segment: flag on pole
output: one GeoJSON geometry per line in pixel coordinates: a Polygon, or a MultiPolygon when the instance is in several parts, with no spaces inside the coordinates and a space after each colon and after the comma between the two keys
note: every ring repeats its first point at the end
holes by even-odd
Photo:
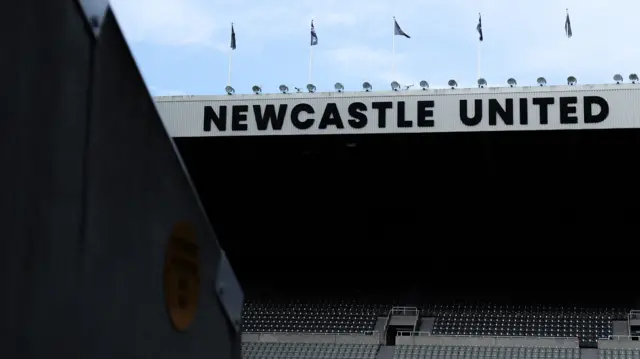
{"type": "Polygon", "coordinates": [[[479,41],[482,42],[483,40],[483,34],[482,25],[481,14],[479,14],[479,20],[476,29],[479,34],[479,41]]]}
{"type": "Polygon", "coordinates": [[[572,36],[572,32],[570,19],[568,11],[568,8],[565,22],[565,31],[567,38],[571,38],[572,36]]]}
{"type": "Polygon", "coordinates": [[[405,36],[406,38],[410,38],[410,36],[402,30],[397,22],[394,17],[394,35],[405,36]]]}
{"type": "Polygon", "coordinates": [[[233,22],[231,28],[231,33],[230,48],[233,50],[237,49],[236,48],[236,37],[234,29],[233,22]]]}
{"type": "Polygon", "coordinates": [[[310,41],[310,46],[314,46],[318,44],[318,38],[315,29],[314,24],[312,19],[311,24],[311,29],[310,36],[311,34],[310,41]]]}

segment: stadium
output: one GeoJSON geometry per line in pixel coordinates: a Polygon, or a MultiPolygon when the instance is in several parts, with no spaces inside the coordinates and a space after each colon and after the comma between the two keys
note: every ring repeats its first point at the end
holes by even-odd
{"type": "Polygon", "coordinates": [[[506,87],[432,89],[373,91],[369,85],[357,92],[307,92],[264,94],[257,87],[248,95],[152,97],[108,2],[71,2],[29,1],[5,13],[6,80],[0,146],[3,234],[3,352],[7,358],[195,358],[524,359],[640,359],[636,234],[639,195],[635,171],[638,149],[638,77],[606,85],[580,85],[570,77],[567,86],[518,87],[514,80],[506,87]]]}
{"type": "Polygon", "coordinates": [[[416,358],[453,359],[494,358],[625,359],[640,358],[635,307],[639,309],[634,250],[622,241],[634,237],[638,198],[635,170],[638,140],[640,88],[633,83],[555,86],[429,89],[406,91],[318,92],[300,93],[262,94],[259,88],[249,95],[157,97],[156,106],[177,146],[223,248],[227,252],[245,291],[242,343],[243,358],[416,358]]]}

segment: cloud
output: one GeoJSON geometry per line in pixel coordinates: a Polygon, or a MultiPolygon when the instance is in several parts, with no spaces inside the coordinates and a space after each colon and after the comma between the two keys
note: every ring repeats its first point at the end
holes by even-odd
{"type": "Polygon", "coordinates": [[[380,3],[369,3],[362,0],[354,0],[344,3],[340,0],[326,0],[320,3],[308,0],[295,1],[285,0],[237,0],[232,2],[219,0],[208,1],[204,0],[111,0],[112,7],[129,41],[136,42],[146,42],[164,45],[203,45],[208,46],[220,41],[227,43],[230,23],[235,22],[238,30],[249,41],[262,40],[266,37],[282,37],[295,33],[300,33],[302,28],[308,27],[310,20],[314,18],[325,27],[353,27],[363,23],[371,14],[384,13],[388,8],[380,3]]]}
{"type": "Polygon", "coordinates": [[[186,96],[187,94],[186,92],[178,90],[174,90],[159,88],[156,86],[151,85],[150,87],[149,85],[149,91],[152,96],[186,96]]]}
{"type": "Polygon", "coordinates": [[[393,53],[390,49],[373,47],[353,44],[348,46],[331,49],[323,53],[323,60],[335,63],[335,70],[342,73],[347,73],[354,77],[359,78],[362,82],[367,81],[379,80],[388,84],[392,81],[397,81],[402,84],[411,84],[416,82],[414,78],[408,73],[397,70],[404,68],[407,62],[406,54],[396,54],[395,59],[396,72],[393,71],[393,53]]]}
{"type": "Polygon", "coordinates": [[[196,1],[156,0],[112,0],[112,7],[117,18],[130,42],[146,42],[163,45],[191,45],[210,46],[215,38],[216,33],[220,28],[220,24],[207,10],[205,5],[196,1]]]}
{"type": "Polygon", "coordinates": [[[575,75],[581,83],[610,81],[614,73],[626,74],[640,70],[635,67],[640,57],[640,48],[634,45],[638,27],[630,14],[640,13],[640,3],[636,0],[615,0],[599,1],[567,0],[561,3],[556,0],[455,0],[405,0],[401,2],[388,0],[296,0],[111,0],[129,43],[176,47],[207,47],[223,53],[229,52],[229,23],[234,21],[239,44],[249,59],[261,55],[260,61],[269,63],[270,72],[290,70],[276,67],[281,57],[303,57],[308,37],[309,21],[314,18],[320,41],[315,62],[319,67],[322,62],[332,78],[344,79],[358,84],[366,80],[386,85],[393,79],[405,84],[416,84],[424,78],[436,87],[453,78],[462,86],[474,86],[477,77],[478,43],[475,29],[478,13],[482,12],[485,40],[482,44],[480,74],[491,83],[503,84],[508,77],[514,77],[522,84],[534,84],[537,76],[545,76],[550,83],[564,82],[568,75],[575,75]],[[396,38],[396,72],[392,72],[392,19],[393,15],[412,39],[396,38]],[[565,7],[570,9],[574,37],[567,39],[564,35],[565,7]]]}

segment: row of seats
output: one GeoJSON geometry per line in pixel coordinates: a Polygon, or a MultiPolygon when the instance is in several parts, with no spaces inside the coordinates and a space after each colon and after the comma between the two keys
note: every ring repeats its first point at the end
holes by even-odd
{"type": "Polygon", "coordinates": [[[640,349],[598,349],[598,355],[599,359],[640,359],[640,349]]]}
{"type": "Polygon", "coordinates": [[[244,317],[243,331],[248,332],[290,332],[313,333],[364,333],[368,331],[372,331],[375,327],[376,317],[370,317],[366,316],[349,318],[334,316],[324,316],[303,315],[294,317],[278,316],[264,316],[247,314],[244,317]]]}
{"type": "Polygon", "coordinates": [[[579,348],[551,348],[529,347],[489,347],[467,346],[447,346],[425,345],[396,345],[394,352],[394,359],[579,359],[580,353],[579,348]]]}
{"type": "Polygon", "coordinates": [[[273,343],[251,342],[244,342],[242,345],[242,355],[243,359],[272,359],[291,358],[320,359],[375,359],[379,348],[378,344],[349,344],[327,343],[273,343]]]}
{"type": "Polygon", "coordinates": [[[385,304],[381,304],[367,303],[354,300],[310,300],[306,301],[298,299],[285,301],[269,300],[253,301],[249,300],[245,302],[245,309],[249,309],[258,308],[263,311],[278,312],[324,312],[345,313],[362,312],[374,315],[386,315],[394,304],[389,303],[385,304]]]}
{"type": "MultiPolygon", "coordinates": [[[[487,303],[428,304],[410,305],[418,308],[423,316],[438,316],[450,314],[476,314],[486,316],[493,315],[497,317],[513,315],[537,316],[544,317],[560,315],[567,318],[588,315],[601,318],[615,320],[625,320],[630,310],[629,308],[600,308],[554,305],[519,305],[487,303]]],[[[322,312],[331,311],[340,313],[353,311],[360,312],[366,312],[374,315],[383,316],[387,315],[390,309],[395,306],[403,306],[407,304],[396,301],[390,301],[386,303],[376,303],[358,300],[312,300],[295,299],[286,301],[280,300],[247,301],[245,308],[259,307],[261,310],[278,312],[283,311],[322,312]]]]}
{"type": "Polygon", "coordinates": [[[626,308],[597,308],[573,306],[551,305],[518,305],[481,303],[479,304],[440,304],[426,305],[421,308],[423,316],[435,316],[461,314],[468,315],[476,315],[502,317],[507,316],[515,316],[522,315],[527,316],[550,317],[548,316],[569,318],[576,317],[581,317],[585,315],[614,320],[622,320],[626,319],[630,309],[626,308]]]}

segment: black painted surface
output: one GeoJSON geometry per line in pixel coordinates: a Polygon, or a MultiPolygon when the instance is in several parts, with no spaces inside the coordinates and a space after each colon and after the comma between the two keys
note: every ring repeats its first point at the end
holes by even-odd
{"type": "Polygon", "coordinates": [[[88,91],[90,84],[90,55],[93,44],[85,31],[85,25],[74,2],[25,1],[13,5],[9,11],[3,11],[0,16],[0,38],[3,44],[0,69],[3,85],[0,91],[0,230],[0,274],[3,286],[0,304],[3,318],[0,322],[2,356],[10,358],[37,358],[57,356],[76,357],[77,338],[82,329],[82,319],[76,311],[82,300],[78,275],[80,233],[82,227],[83,149],[85,139],[88,91]]]}
{"type": "Polygon", "coordinates": [[[97,45],[75,2],[25,1],[2,13],[2,70],[3,85],[0,100],[0,277],[2,281],[0,336],[3,358],[113,358],[117,357],[192,358],[239,358],[239,340],[230,329],[213,289],[213,282],[220,255],[216,238],[171,141],[165,130],[112,14],[108,15],[97,45]],[[165,251],[174,223],[188,221],[195,227],[201,255],[201,294],[199,311],[192,326],[184,333],[175,332],[167,315],[163,289],[165,251]]]}

